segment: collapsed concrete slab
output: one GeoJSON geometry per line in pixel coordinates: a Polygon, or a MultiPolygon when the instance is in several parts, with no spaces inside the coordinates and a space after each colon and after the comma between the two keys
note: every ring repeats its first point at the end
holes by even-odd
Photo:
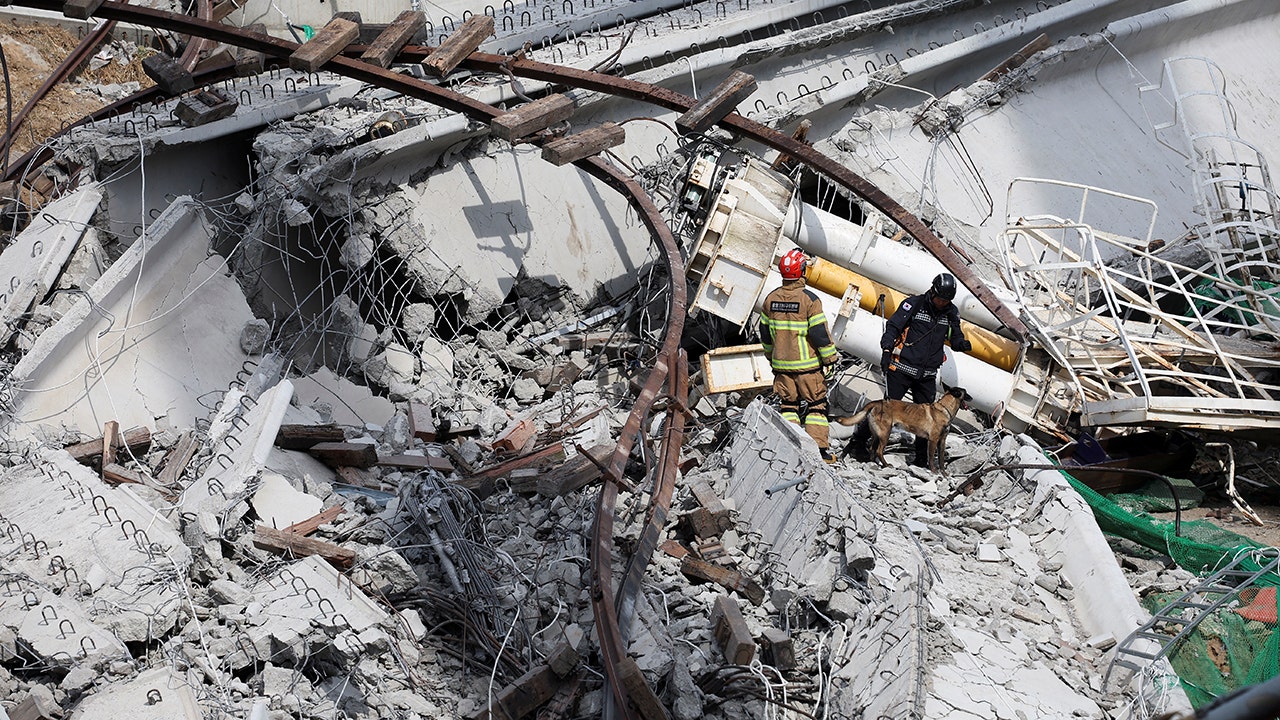
{"type": "Polygon", "coordinates": [[[14,369],[16,432],[29,435],[42,426],[58,431],[72,428],[94,437],[105,423],[113,420],[125,427],[191,427],[208,412],[197,399],[211,390],[227,388],[247,358],[237,342],[242,328],[252,317],[237,284],[226,272],[224,259],[208,253],[214,230],[204,221],[199,204],[187,197],[176,200],[66,314],[42,335],[14,369]]]}

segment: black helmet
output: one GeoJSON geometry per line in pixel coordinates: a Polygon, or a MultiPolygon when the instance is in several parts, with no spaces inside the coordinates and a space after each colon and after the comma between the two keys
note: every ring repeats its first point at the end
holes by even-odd
{"type": "Polygon", "coordinates": [[[948,273],[942,273],[935,277],[932,282],[932,291],[935,296],[940,297],[949,301],[954,299],[956,295],[956,280],[954,276],[948,273]]]}

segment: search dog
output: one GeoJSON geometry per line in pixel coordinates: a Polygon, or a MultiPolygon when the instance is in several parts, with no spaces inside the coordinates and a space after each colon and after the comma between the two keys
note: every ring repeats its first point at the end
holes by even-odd
{"type": "Polygon", "coordinates": [[[854,415],[836,418],[836,422],[846,426],[855,426],[865,421],[877,443],[875,458],[881,466],[887,465],[884,454],[892,427],[898,426],[928,440],[928,465],[930,470],[943,475],[945,441],[949,428],[957,413],[971,397],[964,388],[952,387],[935,403],[910,403],[900,400],[886,399],[870,402],[854,415]]]}

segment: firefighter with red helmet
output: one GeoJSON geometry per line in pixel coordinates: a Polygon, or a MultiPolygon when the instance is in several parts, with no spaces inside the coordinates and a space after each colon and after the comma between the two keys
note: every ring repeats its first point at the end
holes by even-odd
{"type": "Polygon", "coordinates": [[[782,286],[769,293],[764,300],[760,317],[760,336],[774,372],[774,391],[781,400],[781,411],[784,418],[791,422],[802,425],[817,444],[825,462],[836,462],[828,447],[827,374],[833,369],[838,357],[821,303],[816,294],[806,288],[804,273],[808,258],[799,249],[793,249],[781,257],[778,267],[783,279],[782,286]]]}

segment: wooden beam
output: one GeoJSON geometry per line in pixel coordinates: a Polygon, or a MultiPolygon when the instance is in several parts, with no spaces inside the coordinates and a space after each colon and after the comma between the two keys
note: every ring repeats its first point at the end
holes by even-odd
{"type": "Polygon", "coordinates": [[[290,450],[308,450],[320,443],[343,443],[346,439],[345,431],[340,427],[333,425],[286,424],[280,426],[273,444],[279,447],[290,450]]]}
{"type": "Polygon", "coordinates": [[[416,438],[428,442],[435,441],[437,434],[436,424],[430,407],[424,404],[410,400],[408,404],[408,417],[411,434],[416,438]]]}
{"type": "Polygon", "coordinates": [[[162,461],[161,470],[156,480],[162,485],[169,486],[175,485],[185,471],[198,448],[201,444],[193,432],[189,431],[183,433],[179,440],[162,461]]]}
{"type": "Polygon", "coordinates": [[[552,698],[562,682],[548,665],[541,665],[527,672],[494,695],[492,708],[482,708],[470,716],[475,720],[518,720],[531,714],[552,698]]]}
{"type": "Polygon", "coordinates": [[[542,150],[542,158],[555,165],[560,166],[580,160],[621,144],[625,141],[625,131],[622,126],[608,122],[581,132],[554,140],[545,144],[542,150]]]}
{"type": "Polygon", "coordinates": [[[538,479],[536,486],[538,494],[550,498],[566,495],[599,479],[603,474],[601,466],[613,453],[615,446],[602,444],[596,446],[585,452],[581,452],[573,458],[555,468],[538,479]]]}
{"type": "Polygon", "coordinates": [[[404,10],[395,19],[375,40],[361,56],[362,60],[384,68],[388,67],[399,53],[425,25],[425,13],[414,10],[404,10]]]}
{"type": "MultiPolygon", "coordinates": [[[[77,462],[88,464],[101,457],[104,445],[104,439],[100,437],[93,440],[68,446],[64,448],[77,462]]],[[[149,449],[151,444],[151,438],[150,431],[146,428],[136,428],[126,431],[123,435],[123,439],[117,447],[127,447],[130,453],[144,452],[149,449]]]]}
{"type": "MultiPolygon", "coordinates": [[[[771,169],[782,174],[790,174],[795,167],[796,162],[791,156],[781,152],[771,165],[771,169]]],[[[807,143],[807,136],[812,124],[811,120],[805,118],[798,126],[792,134],[792,138],[798,142],[807,143]]]]}
{"type": "Polygon", "coordinates": [[[102,474],[104,481],[114,484],[145,484],[141,474],[116,463],[112,463],[103,467],[102,474]]]}
{"type": "Polygon", "coordinates": [[[680,571],[688,577],[714,582],[726,588],[740,593],[755,605],[761,605],[765,596],[763,588],[753,579],[735,570],[687,555],[681,559],[680,571]]]}
{"type": "Polygon", "coordinates": [[[398,454],[379,457],[377,465],[387,467],[397,467],[415,469],[430,469],[447,474],[455,471],[455,467],[449,459],[442,457],[398,454]]]}
{"type": "Polygon", "coordinates": [[[986,81],[993,81],[1025,63],[1031,56],[1050,47],[1053,43],[1045,33],[1040,35],[1025,45],[1010,57],[982,76],[979,80],[986,81]]]}
{"type": "Polygon", "coordinates": [[[253,541],[255,547],[286,557],[305,557],[313,555],[319,556],[341,570],[349,569],[354,562],[356,555],[354,551],[328,542],[281,530],[262,525],[256,525],[253,541]]]}
{"type": "Polygon", "coordinates": [[[340,505],[335,505],[307,519],[298,522],[284,528],[284,532],[292,533],[305,536],[315,532],[321,525],[329,523],[341,515],[344,511],[344,507],[340,505]]]}
{"type": "Polygon", "coordinates": [[[746,624],[736,600],[728,595],[721,595],[715,599],[711,616],[713,633],[727,660],[735,665],[750,665],[755,653],[756,647],[754,640],[746,624]]]}
{"type": "Polygon", "coordinates": [[[477,50],[484,40],[494,33],[494,18],[488,15],[471,15],[454,33],[441,42],[422,64],[424,70],[437,77],[444,77],[454,70],[466,57],[477,50]]]}
{"type": "Polygon", "coordinates": [[[676,120],[677,129],[686,134],[695,134],[704,132],[736,109],[737,105],[751,95],[758,88],[755,78],[747,73],[735,70],[710,93],[676,120]]]}
{"type": "Polygon", "coordinates": [[[122,442],[119,432],[119,423],[113,420],[105,423],[102,437],[101,460],[101,467],[104,469],[109,465],[115,462],[117,448],[122,442]]]}
{"type": "Polygon", "coordinates": [[[166,95],[175,96],[187,92],[195,87],[195,82],[191,74],[176,61],[167,55],[159,53],[145,57],[142,62],[143,71],[166,95]]]}
{"type": "Polygon", "coordinates": [[[357,24],[340,17],[334,17],[318,33],[296,50],[289,58],[289,65],[292,69],[304,72],[314,72],[338,54],[348,45],[358,38],[360,29],[357,24]]]}
{"type": "Polygon", "coordinates": [[[243,7],[245,3],[236,4],[235,0],[223,0],[214,5],[212,9],[211,21],[218,24],[233,12],[243,7]]]}
{"type": "Polygon", "coordinates": [[[529,136],[570,118],[576,109],[575,102],[565,95],[558,94],[544,97],[517,107],[494,118],[490,124],[491,133],[498,138],[513,142],[521,138],[529,136]]]}
{"type": "Polygon", "coordinates": [[[537,431],[535,423],[528,419],[523,419],[504,430],[496,439],[492,445],[495,452],[509,454],[525,448],[535,436],[537,431]]]}
{"type": "Polygon", "coordinates": [[[66,17],[81,19],[87,19],[93,15],[103,4],[104,0],[65,0],[63,7],[63,13],[66,17]]]}
{"type": "Polygon", "coordinates": [[[370,443],[322,442],[311,447],[308,452],[325,464],[331,467],[343,467],[370,468],[376,465],[378,461],[376,446],[370,443]]]}
{"type": "MultiPolygon", "coordinates": [[[[233,55],[235,62],[235,74],[239,77],[248,77],[260,74],[265,70],[266,57],[264,53],[238,47],[233,50],[233,55]]],[[[243,29],[263,35],[269,34],[264,23],[254,23],[243,29]]]]}

